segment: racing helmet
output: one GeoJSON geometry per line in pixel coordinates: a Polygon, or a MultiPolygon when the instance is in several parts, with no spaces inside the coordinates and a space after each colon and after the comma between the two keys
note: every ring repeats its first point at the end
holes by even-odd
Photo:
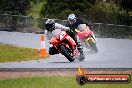
{"type": "Polygon", "coordinates": [[[46,26],[46,30],[51,31],[53,31],[55,28],[55,20],[53,19],[49,19],[45,22],[46,26]]]}
{"type": "Polygon", "coordinates": [[[68,20],[70,24],[74,24],[76,21],[76,16],[74,14],[70,14],[68,17],[68,20]]]}

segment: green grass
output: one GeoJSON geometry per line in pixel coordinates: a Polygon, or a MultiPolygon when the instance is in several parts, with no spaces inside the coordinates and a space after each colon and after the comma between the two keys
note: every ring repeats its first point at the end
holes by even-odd
{"type": "Polygon", "coordinates": [[[25,60],[38,59],[39,57],[39,51],[37,49],[33,49],[20,47],[8,45],[0,44],[0,62],[6,62],[21,61],[25,60]]]}
{"type": "Polygon", "coordinates": [[[131,88],[132,86],[131,82],[130,84],[86,84],[83,86],[78,85],[76,82],[76,81],[75,77],[61,77],[57,76],[59,77],[30,77],[20,78],[12,79],[0,80],[0,88],[131,88]]]}
{"type": "Polygon", "coordinates": [[[41,10],[43,6],[46,2],[44,0],[43,2],[39,2],[39,3],[33,5],[29,12],[29,16],[38,17],[39,17],[41,10]]]}

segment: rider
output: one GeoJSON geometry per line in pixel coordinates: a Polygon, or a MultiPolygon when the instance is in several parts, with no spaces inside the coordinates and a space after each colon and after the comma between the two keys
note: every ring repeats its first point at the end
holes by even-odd
{"type": "MultiPolygon", "coordinates": [[[[52,31],[56,29],[62,29],[66,31],[69,35],[70,36],[74,39],[77,45],[78,50],[81,52],[83,52],[83,49],[81,43],[80,44],[79,39],[75,30],[76,29],[77,29],[80,24],[88,24],[79,19],[78,20],[74,14],[70,14],[68,18],[68,24],[67,22],[66,27],[60,24],[54,22],[56,21],[53,19],[48,19],[46,22],[46,29],[48,33],[47,34],[51,33],[49,34],[51,34],[52,31]]],[[[55,49],[55,47],[50,47],[49,50],[49,52],[55,49]]]]}
{"type": "Polygon", "coordinates": [[[82,51],[83,48],[80,46],[82,46],[80,42],[79,43],[79,39],[76,31],[74,30],[77,29],[79,28],[77,27],[81,24],[85,24],[88,25],[88,23],[83,21],[83,20],[77,18],[74,14],[70,14],[68,17],[68,23],[65,25],[71,29],[68,31],[68,33],[75,41],[77,45],[78,49],[78,50],[82,51]]]}
{"type": "MultiPolygon", "coordinates": [[[[54,34],[55,29],[60,30],[58,29],[62,30],[66,30],[64,31],[69,30],[69,27],[66,27],[58,23],[57,22],[56,24],[54,19],[48,19],[45,24],[46,28],[45,33],[49,39],[53,36],[51,35],[55,35],[54,34]]],[[[52,55],[57,54],[57,51],[55,47],[53,46],[49,48],[49,54],[52,55]]]]}
{"type": "Polygon", "coordinates": [[[48,38],[50,39],[53,33],[52,33],[55,29],[68,30],[69,30],[69,27],[66,27],[58,23],[57,22],[56,24],[54,19],[48,19],[45,24],[46,28],[45,32],[46,32],[48,38]],[[50,36],[49,37],[49,35],[50,35],[50,36]]]}

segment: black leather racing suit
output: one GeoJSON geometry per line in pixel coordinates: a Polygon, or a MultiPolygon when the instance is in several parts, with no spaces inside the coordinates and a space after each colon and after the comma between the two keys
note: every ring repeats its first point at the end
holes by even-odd
{"type": "Polygon", "coordinates": [[[69,35],[70,36],[74,39],[77,45],[79,51],[80,49],[82,52],[82,45],[81,45],[77,36],[77,32],[74,30],[77,29],[80,24],[84,24],[89,25],[87,23],[79,19],[76,19],[76,22],[74,24],[70,24],[69,21],[66,25],[66,27],[69,27],[70,29],[71,30],[67,30],[67,32],[69,35]]]}

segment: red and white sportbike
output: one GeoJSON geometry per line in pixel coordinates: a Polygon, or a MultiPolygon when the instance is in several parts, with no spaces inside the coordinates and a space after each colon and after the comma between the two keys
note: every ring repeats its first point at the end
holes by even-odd
{"type": "Polygon", "coordinates": [[[88,26],[85,25],[87,24],[80,24],[77,30],[76,28],[75,31],[76,31],[78,35],[80,40],[85,43],[83,45],[87,48],[89,48],[93,51],[97,53],[98,51],[96,44],[96,41],[93,31],[92,32],[88,26]]]}
{"type": "Polygon", "coordinates": [[[61,31],[57,36],[58,37],[52,36],[52,37],[50,41],[50,44],[54,45],[53,46],[49,48],[49,54],[52,55],[61,53],[63,55],[71,62],[72,62],[76,59],[80,60],[78,61],[83,61],[85,58],[84,54],[82,53],[84,52],[79,52],[79,49],[78,51],[77,46],[75,42],[65,31],[61,31]]]}

